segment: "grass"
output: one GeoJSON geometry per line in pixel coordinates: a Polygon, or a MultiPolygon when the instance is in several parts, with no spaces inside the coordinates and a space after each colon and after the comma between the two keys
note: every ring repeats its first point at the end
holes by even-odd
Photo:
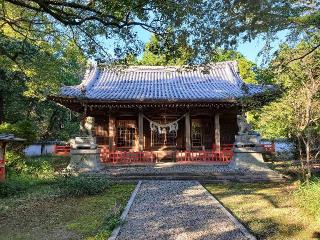
{"type": "Polygon", "coordinates": [[[317,221],[320,222],[320,180],[316,178],[309,184],[302,184],[295,192],[295,196],[297,200],[298,205],[308,213],[313,216],[314,216],[317,221]]]}
{"type": "Polygon", "coordinates": [[[10,197],[1,199],[0,204],[0,220],[1,230],[0,239],[66,239],[106,239],[111,233],[113,229],[118,223],[120,215],[134,188],[134,184],[113,184],[101,194],[93,196],[71,197],[54,197],[55,190],[47,185],[38,186],[34,189],[18,197],[10,197]]]}
{"type": "Polygon", "coordinates": [[[93,240],[106,239],[111,233],[113,229],[119,222],[119,217],[135,186],[134,184],[110,184],[104,177],[78,176],[62,176],[58,174],[69,163],[69,158],[52,156],[44,157],[26,158],[18,154],[9,152],[7,164],[8,175],[5,183],[0,183],[0,223],[1,229],[0,236],[0,240],[9,239],[17,240],[24,239],[32,240],[35,239],[86,239],[93,240]]]}
{"type": "MultiPolygon", "coordinates": [[[[288,183],[278,184],[280,183],[234,183],[230,184],[208,184],[204,186],[228,209],[243,223],[247,226],[250,231],[259,239],[281,240],[282,239],[302,240],[307,239],[320,239],[320,222],[316,214],[306,210],[307,205],[310,209],[310,204],[305,201],[306,194],[298,195],[299,189],[298,184],[288,183]]],[[[319,195],[318,197],[314,201],[319,202],[319,195]]],[[[317,214],[320,211],[318,208],[317,214]]],[[[320,183],[318,187],[320,190],[320,183]]]]}

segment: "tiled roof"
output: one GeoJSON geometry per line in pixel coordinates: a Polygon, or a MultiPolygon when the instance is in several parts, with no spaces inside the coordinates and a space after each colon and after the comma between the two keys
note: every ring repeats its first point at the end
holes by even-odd
{"type": "Polygon", "coordinates": [[[61,88],[60,96],[85,98],[94,100],[115,101],[219,101],[235,99],[247,95],[253,95],[261,93],[267,90],[265,86],[259,85],[245,84],[240,77],[237,71],[236,62],[230,61],[218,63],[211,65],[205,69],[198,67],[194,69],[184,69],[176,67],[155,67],[147,66],[130,67],[123,69],[111,69],[107,67],[101,67],[94,66],[86,72],[84,79],[80,85],[74,86],[66,86],[61,88]]]}

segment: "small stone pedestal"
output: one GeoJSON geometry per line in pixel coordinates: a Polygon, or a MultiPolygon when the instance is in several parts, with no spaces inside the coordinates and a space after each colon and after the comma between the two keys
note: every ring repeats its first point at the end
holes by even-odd
{"type": "Polygon", "coordinates": [[[262,153],[264,149],[260,142],[260,136],[253,134],[241,134],[237,135],[233,150],[234,154],[232,164],[235,169],[248,169],[257,171],[266,170],[270,170],[266,163],[264,162],[263,158],[262,153]]]}
{"type": "Polygon", "coordinates": [[[269,169],[267,165],[263,160],[262,152],[258,152],[254,149],[249,149],[244,147],[242,148],[235,148],[234,151],[233,161],[233,165],[235,169],[242,169],[261,170],[269,170],[269,169]]]}
{"type": "Polygon", "coordinates": [[[71,158],[70,162],[67,168],[68,170],[80,172],[96,172],[100,170],[101,170],[102,166],[100,160],[100,149],[71,149],[70,153],[71,157],[71,158]]]}

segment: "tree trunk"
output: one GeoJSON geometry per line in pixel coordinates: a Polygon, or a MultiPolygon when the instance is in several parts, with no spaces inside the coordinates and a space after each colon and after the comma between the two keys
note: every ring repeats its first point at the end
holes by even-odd
{"type": "Polygon", "coordinates": [[[301,167],[302,179],[305,180],[305,168],[302,155],[302,151],[301,138],[302,137],[298,136],[298,144],[299,156],[301,167]]]}
{"type": "Polygon", "coordinates": [[[58,109],[54,109],[49,119],[48,125],[45,131],[41,137],[43,138],[41,139],[46,139],[50,137],[52,134],[52,130],[54,127],[55,122],[57,118],[57,113],[58,115],[59,111],[58,109]]]}
{"type": "Polygon", "coordinates": [[[306,153],[306,165],[307,169],[306,180],[308,184],[311,177],[311,173],[310,158],[310,136],[307,136],[306,143],[305,141],[306,153]]]}
{"type": "Polygon", "coordinates": [[[4,99],[3,94],[4,93],[0,92],[0,124],[1,124],[3,123],[5,119],[4,118],[4,99]]]}

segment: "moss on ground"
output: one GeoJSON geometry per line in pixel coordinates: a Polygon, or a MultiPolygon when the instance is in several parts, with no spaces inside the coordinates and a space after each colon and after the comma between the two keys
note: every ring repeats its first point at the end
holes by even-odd
{"type": "Polygon", "coordinates": [[[253,234],[259,239],[277,240],[286,239],[296,240],[313,239],[320,239],[320,222],[316,220],[315,216],[310,215],[299,205],[295,194],[297,185],[290,183],[279,184],[279,183],[234,183],[230,184],[208,184],[204,186],[228,209],[242,222],[246,225],[253,234]]]}
{"type": "Polygon", "coordinates": [[[34,188],[32,192],[26,192],[25,194],[13,197],[2,198],[0,202],[0,220],[1,230],[0,239],[97,239],[106,239],[111,233],[114,227],[118,224],[120,215],[135,186],[134,184],[112,184],[108,189],[101,194],[93,196],[69,197],[62,197],[59,195],[55,196],[51,185],[44,185],[34,188]]]}

